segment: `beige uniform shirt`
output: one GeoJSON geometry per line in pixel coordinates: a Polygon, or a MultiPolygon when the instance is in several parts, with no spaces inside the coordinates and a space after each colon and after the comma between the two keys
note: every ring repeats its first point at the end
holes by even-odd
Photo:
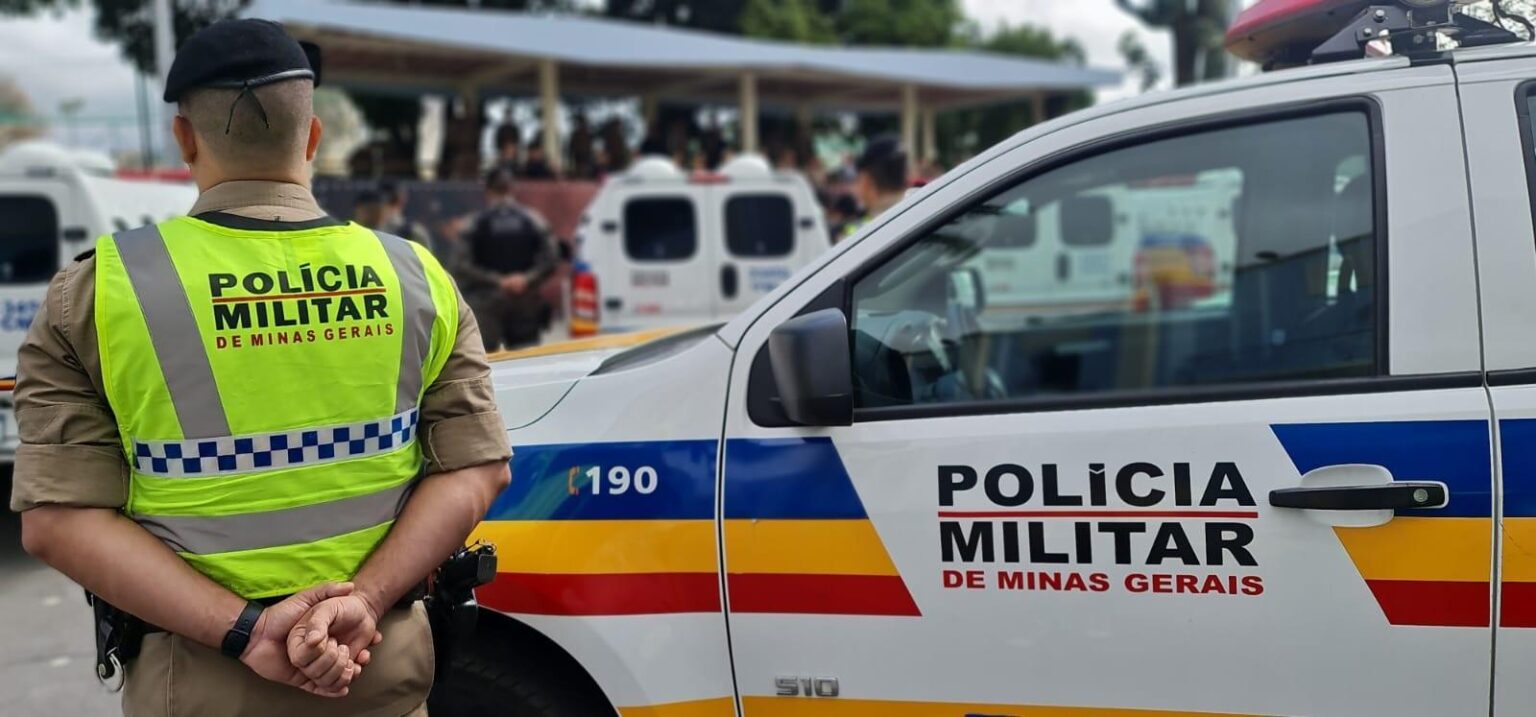
{"type": "MultiPolygon", "coordinates": [[[[56,274],[17,358],[16,414],[21,443],[16,458],[10,507],[19,512],[48,503],[85,508],[121,508],[127,503],[129,472],[112,409],[106,401],[94,317],[94,259],[86,256],[56,274]]],[[[332,714],[398,716],[421,707],[432,682],[432,647],[426,619],[418,603],[411,611],[395,610],[382,618],[380,629],[391,638],[374,650],[374,660],[343,700],[327,700],[261,679],[237,662],[182,637],[159,633],[146,636],[140,657],[129,664],[123,703],[125,715],[280,714],[290,717],[332,714]]],[[[461,299],[456,344],[439,376],[426,390],[420,406],[420,437],[429,475],[510,458],[507,434],[496,405],[476,318],[461,299]]],[[[216,212],[264,221],[303,222],[326,217],[306,187],[264,180],[221,183],[202,194],[189,214],[216,212]]]]}

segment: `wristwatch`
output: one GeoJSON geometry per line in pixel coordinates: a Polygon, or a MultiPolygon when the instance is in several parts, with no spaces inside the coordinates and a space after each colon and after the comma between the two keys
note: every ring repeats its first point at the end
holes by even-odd
{"type": "Polygon", "coordinates": [[[248,601],[232,628],[227,632],[222,641],[221,652],[226,656],[237,659],[241,657],[249,643],[254,628],[265,608],[262,604],[254,601],[248,601]]]}

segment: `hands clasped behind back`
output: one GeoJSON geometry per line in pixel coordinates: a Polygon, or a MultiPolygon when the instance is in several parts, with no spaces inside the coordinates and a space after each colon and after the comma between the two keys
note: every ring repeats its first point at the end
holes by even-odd
{"type": "Polygon", "coordinates": [[[370,648],[383,640],[377,629],[377,615],[365,601],[354,595],[352,583],[330,583],[301,592],[266,609],[253,630],[251,641],[240,660],[263,678],[325,697],[342,697],[370,659],[370,648]]]}

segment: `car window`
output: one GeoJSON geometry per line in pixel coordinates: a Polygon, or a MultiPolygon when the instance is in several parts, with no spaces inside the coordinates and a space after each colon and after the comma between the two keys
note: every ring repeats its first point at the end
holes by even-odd
{"type": "Polygon", "coordinates": [[[1532,118],[1536,111],[1536,80],[1531,80],[1523,83],[1518,87],[1519,99],[1518,115],[1522,130],[1527,177],[1527,188],[1530,198],[1533,223],[1536,223],[1536,122],[1532,118]]]}
{"type": "Polygon", "coordinates": [[[697,250],[697,228],[694,203],[686,197],[631,198],[624,206],[623,219],[625,252],[630,258],[639,262],[679,261],[691,258],[697,250]]]}
{"type": "Polygon", "coordinates": [[[794,249],[793,207],[788,196],[780,194],[738,194],[728,198],[725,203],[725,225],[727,246],[732,255],[744,258],[769,258],[789,255],[794,249]]]}
{"type": "Polygon", "coordinates": [[[0,215],[6,218],[0,225],[0,283],[10,284],[47,282],[59,267],[59,219],[53,201],[43,196],[10,195],[0,197],[0,215]]]}
{"type": "Polygon", "coordinates": [[[1072,396],[1185,387],[1367,376],[1377,372],[1377,232],[1368,117],[1363,112],[1342,112],[1199,132],[1115,149],[1037,174],[967,209],[922,236],[854,283],[851,310],[857,402],[863,408],[1072,396]]]}

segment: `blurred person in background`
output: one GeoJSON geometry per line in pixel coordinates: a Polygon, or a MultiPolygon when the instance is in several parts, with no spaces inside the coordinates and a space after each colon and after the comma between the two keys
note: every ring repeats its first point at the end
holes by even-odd
{"type": "Polygon", "coordinates": [[[521,178],[533,180],[552,180],[556,178],[556,174],[545,156],[542,140],[537,137],[528,143],[526,150],[526,159],[523,165],[521,178]]]}
{"type": "Polygon", "coordinates": [[[846,238],[859,230],[872,219],[901,201],[908,189],[907,172],[908,157],[898,138],[893,135],[884,135],[871,141],[855,162],[854,195],[865,210],[863,216],[847,224],[840,238],[846,238]]]}
{"type": "Polygon", "coordinates": [[[393,182],[383,182],[378,192],[383,214],[381,222],[376,228],[390,234],[414,241],[436,252],[432,236],[425,226],[408,218],[405,212],[408,196],[403,185],[393,182]]]}
{"type": "Polygon", "coordinates": [[[834,244],[851,233],[849,226],[856,222],[862,222],[863,210],[852,195],[839,192],[828,197],[825,203],[826,221],[830,236],[834,244]]]}
{"type": "Polygon", "coordinates": [[[786,145],[778,148],[773,152],[773,169],[781,171],[799,171],[799,161],[797,150],[793,147],[786,145]]]}
{"type": "Polygon", "coordinates": [[[514,123],[509,121],[499,126],[495,132],[494,143],[496,154],[493,163],[493,169],[508,171],[514,176],[519,176],[522,171],[522,161],[521,154],[522,136],[520,128],[514,123]]]}
{"type": "Polygon", "coordinates": [[[611,174],[615,174],[627,170],[632,161],[632,154],[625,138],[622,123],[617,119],[611,119],[604,123],[601,132],[601,138],[606,159],[605,172],[611,174]]]}
{"type": "Polygon", "coordinates": [[[727,149],[724,137],[718,127],[712,126],[705,130],[701,139],[701,151],[703,158],[703,168],[712,171],[716,170],[727,161],[727,149]]]}
{"type": "Polygon", "coordinates": [[[364,189],[358,193],[354,200],[353,211],[353,221],[362,226],[372,229],[381,229],[384,221],[385,210],[383,200],[380,192],[374,189],[364,189]]]}
{"type": "Polygon", "coordinates": [[[651,127],[643,138],[638,152],[641,157],[654,156],[669,156],[667,144],[662,138],[661,132],[658,127],[651,127]]]}
{"type": "Polygon", "coordinates": [[[489,173],[486,183],[486,209],[480,213],[462,236],[458,275],[467,301],[477,317],[486,350],[522,348],[538,343],[545,312],[539,288],[558,266],[558,255],[546,222],[537,212],[518,203],[512,196],[513,176],[503,168],[489,173]]]}
{"type": "Polygon", "coordinates": [[[596,155],[594,145],[594,137],[589,123],[584,113],[577,113],[574,118],[572,131],[568,141],[567,150],[570,161],[568,176],[575,179],[593,179],[596,175],[596,155]]]}

